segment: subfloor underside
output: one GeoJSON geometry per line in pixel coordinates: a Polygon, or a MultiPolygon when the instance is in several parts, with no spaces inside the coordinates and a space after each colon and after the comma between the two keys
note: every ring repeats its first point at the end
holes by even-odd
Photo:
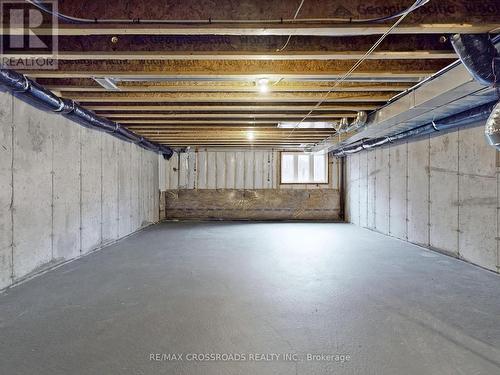
{"type": "Polygon", "coordinates": [[[106,374],[382,374],[500,374],[500,277],[475,266],[347,224],[314,223],[164,223],[149,228],[116,244],[35,278],[0,295],[0,372],[7,375],[106,374]]]}

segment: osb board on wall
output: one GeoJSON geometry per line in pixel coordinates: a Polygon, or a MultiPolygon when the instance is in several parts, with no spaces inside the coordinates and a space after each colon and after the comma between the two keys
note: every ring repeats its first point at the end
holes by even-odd
{"type": "Polygon", "coordinates": [[[209,190],[167,190],[166,195],[166,215],[167,219],[257,220],[340,220],[339,214],[340,210],[340,195],[338,190],[331,189],[317,190],[275,190],[265,189],[249,190],[227,189],[211,189],[209,190]]]}

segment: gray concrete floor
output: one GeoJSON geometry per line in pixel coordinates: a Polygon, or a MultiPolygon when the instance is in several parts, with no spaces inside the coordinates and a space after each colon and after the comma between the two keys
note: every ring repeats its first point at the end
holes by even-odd
{"type": "Polygon", "coordinates": [[[0,296],[0,372],[7,375],[106,374],[414,374],[500,374],[500,276],[474,266],[347,224],[303,223],[166,223],[155,226],[105,249],[54,270],[10,290],[0,296]],[[190,353],[240,353],[247,361],[191,361],[190,353]],[[183,353],[182,360],[152,361],[151,353],[183,353]],[[307,354],[335,354],[350,356],[323,360],[308,361],[307,354]],[[258,361],[254,353],[280,355],[279,360],[258,361]],[[283,359],[283,353],[296,354],[295,361],[283,359]]]}

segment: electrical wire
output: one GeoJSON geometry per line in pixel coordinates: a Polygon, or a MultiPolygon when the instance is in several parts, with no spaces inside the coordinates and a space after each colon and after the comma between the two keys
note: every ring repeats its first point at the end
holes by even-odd
{"type": "MultiPolygon", "coordinates": [[[[286,49],[291,39],[292,35],[289,35],[285,43],[282,47],[277,49],[276,52],[281,52],[286,49]]],[[[297,9],[294,15],[293,19],[295,20],[297,17],[303,5],[305,0],[302,0],[297,9]]]]}
{"type": "Polygon", "coordinates": [[[375,23],[388,21],[407,13],[409,9],[415,10],[431,0],[424,0],[416,1],[419,5],[408,8],[394,14],[388,16],[368,19],[322,18],[298,19],[299,18],[285,19],[257,20],[226,20],[222,19],[188,20],[177,20],[153,19],[143,20],[138,18],[134,19],[100,19],[96,18],[92,19],[73,17],[55,11],[45,6],[41,0],[24,0],[27,2],[47,13],[57,17],[65,22],[79,24],[174,24],[256,24],[284,24],[307,23],[327,23],[350,24],[375,23]]]}
{"type": "Polygon", "coordinates": [[[393,25],[385,32],[365,54],[341,77],[334,81],[333,85],[300,121],[293,128],[286,138],[290,138],[294,131],[316,110],[328,99],[328,97],[338,85],[345,81],[373,52],[383,41],[404,19],[407,15],[419,7],[425,4],[431,0],[417,0],[411,7],[407,9],[393,25]]]}

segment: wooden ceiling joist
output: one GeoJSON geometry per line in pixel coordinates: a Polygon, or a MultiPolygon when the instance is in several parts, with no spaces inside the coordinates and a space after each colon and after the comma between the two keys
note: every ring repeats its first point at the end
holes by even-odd
{"type": "MultiPolygon", "coordinates": [[[[55,58],[59,60],[137,60],[139,59],[150,60],[250,60],[254,59],[261,60],[346,60],[361,59],[364,55],[366,51],[347,51],[341,52],[335,51],[313,52],[315,51],[295,52],[288,52],[284,53],[276,52],[258,53],[240,52],[188,53],[190,52],[170,53],[166,53],[162,51],[120,52],[110,52],[91,51],[87,52],[58,52],[55,58]]],[[[443,50],[436,51],[376,51],[368,56],[367,60],[403,60],[407,59],[411,60],[422,59],[456,59],[456,55],[453,51],[443,50]]],[[[17,52],[18,53],[5,53],[2,57],[17,59],[28,59],[34,56],[50,58],[53,55],[42,55],[38,54],[17,52]]]]}
{"type": "MultiPolygon", "coordinates": [[[[300,119],[306,115],[306,112],[292,114],[284,113],[276,113],[272,114],[266,113],[187,113],[161,114],[146,114],[134,113],[130,114],[116,113],[102,113],[99,115],[112,119],[117,122],[130,121],[134,119],[139,122],[146,123],[145,121],[151,120],[172,119],[177,119],[181,120],[186,119],[200,118],[204,119],[225,118],[238,119],[242,118],[251,119],[270,119],[287,121],[291,119],[300,119]]],[[[313,119],[316,121],[326,121],[345,117],[350,118],[355,117],[356,113],[333,113],[331,114],[313,114],[308,116],[309,119],[313,119]]]]}
{"type": "MultiPolygon", "coordinates": [[[[75,34],[81,35],[102,34],[115,35],[119,34],[186,35],[265,35],[366,35],[383,33],[393,21],[388,23],[356,24],[348,21],[353,20],[378,18],[391,15],[410,6],[414,1],[388,0],[351,0],[347,2],[340,0],[313,0],[305,1],[296,20],[290,21],[299,4],[286,0],[271,1],[266,0],[240,1],[224,1],[174,0],[169,2],[150,0],[136,0],[133,6],[126,0],[84,2],[72,0],[58,0],[58,7],[61,12],[71,16],[90,19],[120,19],[143,20],[143,24],[137,22],[125,25],[115,24],[70,24],[60,28],[60,35],[75,34]],[[156,23],[147,23],[148,20],[164,20],[177,21],[173,26],[156,23]],[[344,20],[337,24],[331,20],[344,20]]],[[[500,6],[496,0],[484,0],[479,2],[456,0],[448,0],[444,2],[432,2],[410,14],[394,32],[406,34],[413,33],[471,33],[491,30],[498,21],[500,6]]]]}
{"type": "MultiPolygon", "coordinates": [[[[303,128],[287,129],[277,128],[278,122],[322,121],[335,122],[344,117],[351,119],[360,111],[374,111],[386,104],[390,99],[457,60],[447,36],[454,33],[482,33],[500,29],[500,3],[496,0],[430,2],[409,14],[344,82],[336,84],[396,20],[374,20],[403,10],[413,2],[397,0],[305,0],[297,19],[291,20],[298,4],[288,0],[216,1],[182,0],[163,1],[153,0],[117,0],[84,2],[73,0],[58,0],[58,10],[65,15],[89,19],[86,23],[60,22],[58,29],[59,46],[55,70],[17,69],[59,95],[75,100],[102,116],[118,122],[151,140],[176,147],[266,147],[294,149],[338,135],[334,129],[303,128]],[[267,92],[261,92],[258,81],[267,78],[267,92]]],[[[14,50],[4,51],[3,58],[32,58],[29,53],[14,50]]],[[[4,28],[3,34],[26,34],[24,29],[4,28]]],[[[42,26],[36,34],[52,34],[53,30],[42,26]]]]}
{"type": "MultiPolygon", "coordinates": [[[[257,92],[260,90],[254,82],[243,82],[239,81],[230,83],[213,81],[211,82],[173,82],[114,82],[120,92],[229,92],[257,92]]],[[[361,91],[378,92],[400,92],[409,88],[413,85],[409,83],[359,83],[345,82],[334,87],[334,82],[304,82],[284,81],[272,82],[270,90],[274,92],[357,92],[361,91]]],[[[39,79],[38,81],[48,89],[61,92],[69,91],[74,92],[105,92],[109,90],[95,83],[91,85],[87,83],[82,84],[81,80],[75,80],[39,79]]]]}
{"type": "MultiPolygon", "coordinates": [[[[385,33],[391,26],[386,24],[376,24],[348,25],[344,24],[338,25],[319,22],[315,24],[308,22],[297,22],[286,25],[261,23],[257,23],[236,25],[231,23],[209,24],[208,19],[201,24],[197,25],[128,24],[124,25],[116,24],[87,24],[83,25],[73,24],[63,24],[58,27],[58,35],[70,36],[115,35],[182,35],[186,36],[203,35],[242,35],[253,36],[276,35],[284,36],[289,35],[318,36],[343,36],[380,35],[385,33]]],[[[487,23],[472,23],[465,21],[458,23],[436,23],[404,24],[395,29],[392,33],[397,35],[406,34],[440,34],[463,33],[484,33],[499,27],[498,21],[492,20],[487,23]]],[[[36,30],[39,35],[51,35],[53,29],[41,27],[36,30]]],[[[11,28],[10,33],[16,35],[23,35],[24,30],[20,28],[11,28]]]]}
{"type": "MultiPolygon", "coordinates": [[[[205,102],[232,102],[236,103],[243,102],[316,102],[325,97],[325,93],[303,92],[269,92],[265,94],[257,93],[227,93],[223,92],[197,93],[160,93],[152,92],[144,93],[108,91],[106,92],[94,92],[90,93],[66,91],[61,93],[65,97],[71,98],[80,102],[135,102],[133,103],[157,101],[158,102],[196,102],[200,103],[205,102]]],[[[392,97],[395,93],[387,92],[341,92],[343,93],[331,92],[327,98],[327,102],[385,102],[392,97]]]]}
{"type": "MultiPolygon", "coordinates": [[[[318,79],[335,79],[346,73],[357,60],[283,60],[277,61],[269,60],[150,60],[146,62],[139,60],[128,60],[125,65],[122,61],[112,60],[108,61],[96,60],[58,60],[57,70],[41,70],[31,69],[19,71],[35,78],[88,78],[101,77],[127,79],[139,79],[147,77],[154,79],[169,77],[181,80],[187,77],[200,79],[221,78],[241,80],[254,80],[260,77],[265,77],[276,81],[283,78],[318,79]]],[[[366,61],[353,73],[352,77],[378,78],[417,77],[425,77],[447,66],[452,60],[443,59],[439,60],[372,60],[366,61]]]]}
{"type": "MultiPolygon", "coordinates": [[[[195,125],[173,124],[159,126],[153,125],[127,125],[131,130],[140,132],[144,131],[149,132],[170,132],[189,131],[194,132],[207,131],[219,132],[242,131],[252,130],[261,131],[267,131],[271,130],[278,131],[289,131],[289,129],[281,128],[277,128],[276,124],[261,125],[257,124],[251,125],[225,125],[221,124],[215,125],[195,125]]],[[[329,132],[334,129],[327,128],[329,129],[314,128],[309,130],[315,133],[329,132]]],[[[307,131],[307,128],[298,128],[294,131],[307,131]]]]}
{"type": "MultiPolygon", "coordinates": [[[[108,103],[94,103],[86,105],[86,108],[99,112],[106,111],[120,112],[126,115],[130,113],[161,112],[169,111],[174,112],[194,112],[219,111],[242,112],[252,111],[252,112],[275,111],[280,111],[284,113],[291,112],[308,112],[315,103],[308,105],[301,104],[299,105],[290,104],[284,105],[282,104],[278,105],[271,102],[258,105],[248,105],[248,103],[238,103],[238,105],[209,105],[205,104],[185,105],[163,105],[159,104],[151,105],[139,105],[133,104],[125,105],[121,104],[111,105],[108,103]]],[[[351,111],[355,112],[361,110],[372,110],[378,108],[378,105],[361,103],[351,104],[345,104],[339,103],[334,105],[322,105],[318,107],[318,111],[351,111]]]]}
{"type": "MultiPolygon", "coordinates": [[[[282,60],[325,60],[359,59],[377,41],[378,35],[368,36],[330,37],[296,36],[289,41],[286,49],[280,50],[287,40],[287,36],[236,36],[202,35],[194,37],[174,35],[176,36],[121,35],[114,37],[113,42],[109,36],[59,36],[57,60],[80,60],[84,59],[99,60],[239,60],[259,60],[263,59],[282,60]]],[[[400,38],[394,35],[388,36],[375,52],[366,58],[375,60],[396,59],[447,59],[456,58],[450,43],[433,34],[415,34],[400,38]]],[[[27,52],[17,51],[3,54],[7,57],[18,58],[34,56],[27,52]]]]}

